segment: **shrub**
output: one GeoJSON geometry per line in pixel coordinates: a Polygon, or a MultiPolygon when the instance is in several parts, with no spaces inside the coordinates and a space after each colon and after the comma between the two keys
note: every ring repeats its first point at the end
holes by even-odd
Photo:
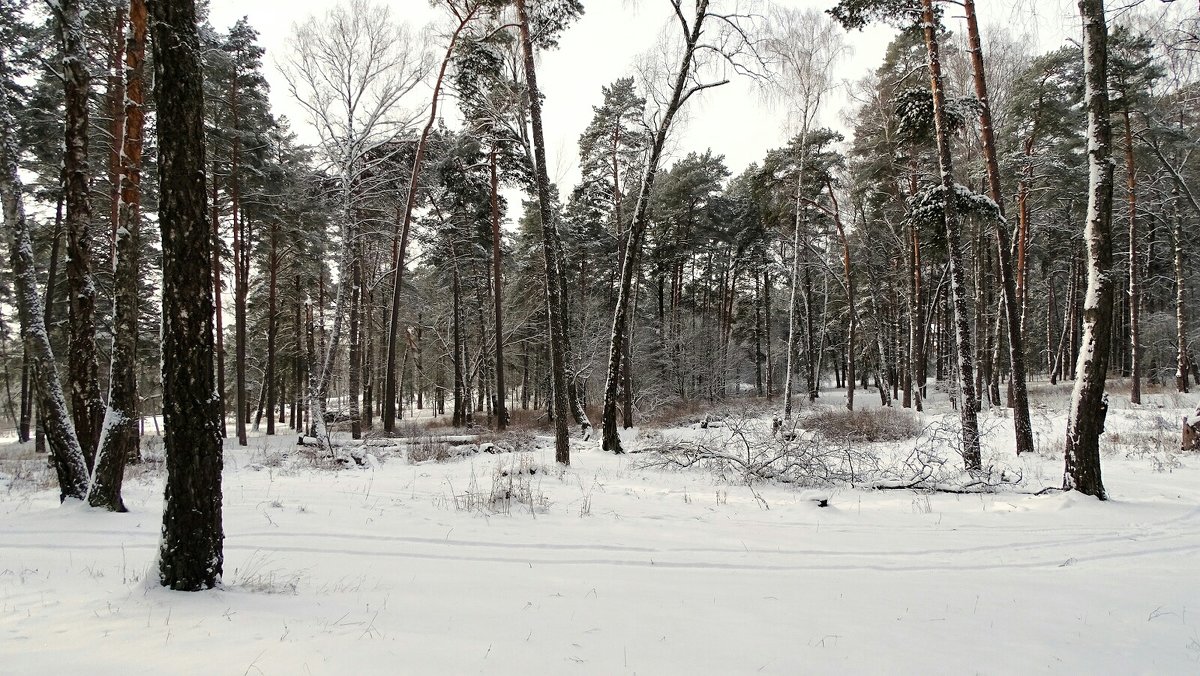
{"type": "Polygon", "coordinates": [[[916,418],[910,412],[889,408],[850,411],[842,409],[825,409],[816,411],[801,418],[798,424],[800,428],[810,430],[827,439],[866,442],[898,441],[916,437],[921,431],[916,418]]]}

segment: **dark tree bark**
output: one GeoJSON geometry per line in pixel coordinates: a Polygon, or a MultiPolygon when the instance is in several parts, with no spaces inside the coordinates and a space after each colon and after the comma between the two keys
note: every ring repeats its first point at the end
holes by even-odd
{"type": "Polygon", "coordinates": [[[978,470],[982,465],[977,416],[977,395],[973,379],[974,365],[962,258],[959,216],[955,205],[956,187],[954,181],[950,136],[945,113],[945,92],[943,87],[937,37],[937,22],[934,15],[932,0],[922,0],[922,22],[929,59],[930,78],[933,101],[941,185],[944,195],[942,216],[947,242],[951,284],[951,299],[954,307],[958,376],[961,399],[959,408],[962,427],[962,453],[967,470],[978,470]]]}
{"type": "MultiPolygon", "coordinates": [[[[617,430],[617,397],[623,344],[628,335],[629,308],[633,292],[633,275],[647,226],[650,201],[671,123],[681,107],[696,92],[703,88],[717,85],[690,85],[694,57],[708,10],[709,0],[699,0],[691,25],[678,13],[684,32],[684,49],[671,94],[647,156],[645,172],[642,179],[631,225],[627,234],[626,253],[621,265],[621,278],[610,341],[610,346],[604,393],[602,448],[618,454],[623,452],[617,430]]],[[[532,68],[532,54],[528,54],[527,61],[532,68]]]]}
{"type": "Polygon", "coordinates": [[[268,274],[267,331],[267,355],[265,373],[267,420],[266,435],[275,435],[275,416],[274,411],[277,400],[277,371],[276,367],[277,357],[278,311],[277,286],[280,261],[278,250],[279,226],[278,222],[272,222],[269,231],[268,274]]]}
{"type": "Polygon", "coordinates": [[[361,383],[362,361],[362,275],[362,263],[361,246],[357,243],[350,243],[353,251],[351,265],[351,289],[349,321],[348,386],[349,413],[351,426],[351,435],[353,439],[360,439],[362,435],[362,428],[359,396],[361,383]]]}
{"type": "Polygon", "coordinates": [[[416,146],[413,163],[400,230],[399,246],[393,263],[394,277],[392,296],[389,306],[390,316],[387,331],[387,340],[384,367],[383,409],[381,417],[384,431],[393,431],[396,417],[397,377],[396,368],[399,325],[399,306],[402,287],[402,275],[413,211],[416,205],[418,186],[428,138],[437,120],[437,113],[442,85],[460,35],[481,9],[480,3],[472,3],[466,12],[458,16],[458,24],[452,34],[434,84],[429,117],[416,146]]]}
{"type": "Polygon", "coordinates": [[[1105,500],[1106,495],[1101,476],[1099,437],[1103,430],[1108,406],[1104,390],[1109,361],[1109,344],[1113,311],[1112,250],[1111,228],[1114,172],[1111,160],[1111,133],[1107,84],[1107,31],[1103,0],[1080,0],[1078,5],[1084,28],[1085,101],[1087,106],[1089,185],[1087,219],[1084,235],[1088,252],[1087,264],[1088,274],[1087,292],[1083,304],[1084,325],[1076,366],[1077,376],[1066,429],[1064,489],[1075,490],[1105,500]]]}
{"type": "MultiPolygon", "coordinates": [[[[67,407],[48,333],[45,311],[38,293],[32,245],[23,203],[23,188],[18,170],[15,121],[11,113],[8,91],[0,86],[0,198],[5,228],[11,235],[10,245],[11,263],[17,294],[17,301],[25,347],[32,361],[31,369],[35,380],[39,419],[38,432],[44,434],[59,481],[60,499],[84,499],[88,483],[88,468],[67,407]]],[[[0,75],[7,75],[8,66],[0,49],[0,75]]]]}
{"type": "Polygon", "coordinates": [[[1125,166],[1128,207],[1129,279],[1129,308],[1131,388],[1130,400],[1132,404],[1141,404],[1141,378],[1140,315],[1141,297],[1137,227],[1137,190],[1136,169],[1130,113],[1127,104],[1122,113],[1125,149],[1125,166]]]}
{"type": "MultiPolygon", "coordinates": [[[[549,329],[549,349],[551,360],[552,394],[555,431],[556,462],[566,465],[570,465],[570,448],[568,427],[569,399],[566,369],[565,324],[561,316],[565,303],[562,294],[557,225],[551,202],[550,182],[547,171],[540,91],[537,85],[536,73],[526,0],[516,0],[520,36],[529,102],[530,123],[532,128],[534,151],[535,177],[540,215],[549,329]]],[[[613,423],[615,435],[615,386],[614,382],[614,416],[613,423]]]]}
{"type": "Polygon", "coordinates": [[[213,397],[213,284],[210,253],[212,242],[206,218],[205,155],[203,122],[204,100],[199,44],[194,0],[152,0],[153,51],[158,128],[173,130],[159,137],[158,166],[160,193],[159,216],[163,255],[162,335],[164,439],[167,473],[159,565],[160,584],[175,590],[194,591],[213,587],[220,583],[223,567],[223,540],[221,483],[222,455],[219,406],[213,397]]]}
{"type": "Polygon", "coordinates": [[[849,244],[841,218],[835,193],[831,181],[827,180],[826,185],[832,206],[831,211],[842,250],[842,258],[848,307],[847,345],[846,351],[847,363],[846,367],[845,386],[847,390],[847,410],[854,411],[855,379],[855,344],[857,324],[856,303],[849,244]]]}
{"type": "MultiPolygon", "coordinates": [[[[981,104],[980,123],[982,146],[987,172],[989,194],[1000,210],[1000,217],[996,222],[994,232],[1008,332],[1008,345],[1017,455],[1034,450],[1027,390],[1024,346],[1022,300],[1018,293],[1010,246],[1011,236],[1005,216],[1004,199],[997,157],[989,98],[985,75],[982,48],[974,0],[964,0],[976,95],[981,104]]],[[[1020,264],[1024,265],[1023,249],[1020,264]]]]}
{"type": "Polygon", "coordinates": [[[221,278],[222,265],[221,258],[221,242],[219,229],[220,217],[220,206],[217,182],[217,165],[215,159],[212,165],[211,208],[211,260],[213,288],[215,330],[215,349],[217,385],[215,395],[217,399],[220,412],[221,437],[227,437],[225,383],[225,357],[223,327],[222,294],[223,290],[221,278]]]}
{"type": "Polygon", "coordinates": [[[489,156],[490,179],[490,198],[493,253],[492,254],[495,334],[495,371],[496,385],[495,404],[496,428],[502,431],[507,428],[508,418],[506,399],[504,347],[504,337],[502,315],[503,290],[501,265],[502,259],[496,150],[493,146],[489,156]]]}
{"type": "Polygon", "coordinates": [[[91,267],[91,217],[89,161],[88,153],[89,115],[88,101],[91,79],[87,66],[89,62],[83,24],[82,0],[63,0],[56,8],[56,26],[63,51],[63,73],[65,108],[65,150],[63,162],[65,178],[65,222],[67,246],[67,276],[69,295],[68,381],[70,385],[72,414],[76,430],[88,466],[92,466],[104,415],[104,405],[100,395],[95,332],[95,313],[96,293],[91,267]]]}
{"type": "Polygon", "coordinates": [[[245,227],[245,219],[241,210],[240,187],[240,166],[241,144],[239,125],[240,113],[237,86],[239,64],[235,60],[229,86],[228,101],[230,110],[232,139],[230,154],[230,172],[227,182],[230,198],[234,271],[235,371],[235,428],[239,445],[248,446],[247,427],[249,406],[246,377],[247,345],[247,312],[249,244],[245,227]]]}
{"type": "Polygon", "coordinates": [[[139,257],[140,253],[140,195],[144,116],[143,67],[148,26],[145,0],[131,0],[129,4],[129,33],[125,50],[124,123],[121,138],[119,193],[114,266],[115,309],[108,408],[99,446],[88,502],[92,507],[104,507],[113,511],[126,511],[120,494],[126,460],[138,457],[138,394],[135,367],[137,362],[139,257]]]}

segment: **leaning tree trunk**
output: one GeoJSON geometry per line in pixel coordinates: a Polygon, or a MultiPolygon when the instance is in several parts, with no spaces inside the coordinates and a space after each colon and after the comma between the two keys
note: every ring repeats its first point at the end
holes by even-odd
{"type": "Polygon", "coordinates": [[[57,27],[63,51],[62,61],[65,104],[65,148],[63,164],[66,179],[65,192],[69,303],[68,381],[70,385],[72,413],[79,440],[89,467],[93,462],[104,414],[104,406],[100,394],[95,335],[95,312],[96,292],[91,269],[91,215],[88,155],[90,73],[87,68],[88,59],[81,0],[63,0],[58,6],[57,27]]]}
{"type": "Polygon", "coordinates": [[[1103,431],[1107,408],[1105,381],[1109,360],[1109,349],[1113,304],[1111,211],[1113,195],[1113,167],[1111,161],[1111,134],[1107,85],[1107,32],[1103,0],[1080,0],[1078,6],[1084,25],[1085,98],[1088,122],[1089,188],[1087,218],[1084,235],[1087,245],[1088,284],[1083,306],[1083,333],[1076,364],[1077,375],[1066,428],[1064,488],[1106,499],[1101,473],[1099,437],[1103,431]]]}
{"type": "MultiPolygon", "coordinates": [[[[24,343],[31,359],[40,420],[39,431],[44,430],[60,485],[60,499],[84,499],[88,482],[88,468],[66,404],[48,334],[44,308],[38,293],[32,245],[23,203],[23,188],[17,166],[16,126],[11,111],[8,91],[0,86],[0,199],[2,203],[4,225],[11,235],[10,252],[24,343]]],[[[8,67],[4,57],[4,51],[0,49],[0,75],[7,75],[8,67]]]]}
{"type": "Polygon", "coordinates": [[[209,254],[212,243],[206,220],[205,157],[203,120],[204,102],[200,45],[193,0],[154,0],[153,5],[153,50],[158,128],[173,130],[159,137],[158,162],[160,196],[159,217],[163,255],[162,336],[163,405],[167,472],[162,533],[159,550],[160,583],[175,590],[195,591],[219,585],[223,568],[221,489],[222,454],[219,405],[213,396],[213,288],[209,254]]]}
{"type": "Polygon", "coordinates": [[[961,396],[960,415],[962,426],[962,454],[966,468],[970,471],[979,470],[982,465],[977,416],[978,403],[973,378],[974,368],[962,256],[959,217],[956,206],[956,187],[953,177],[952,155],[945,111],[946,105],[940,64],[936,22],[931,0],[922,0],[922,22],[928,56],[941,182],[944,200],[942,217],[947,243],[951,281],[952,303],[954,308],[957,351],[958,378],[961,396]]]}
{"type": "Polygon", "coordinates": [[[480,9],[480,4],[473,4],[460,19],[458,25],[452,34],[434,84],[429,117],[416,146],[400,230],[400,239],[396,255],[393,261],[394,279],[390,303],[384,371],[382,424],[385,431],[393,431],[396,419],[397,375],[396,368],[397,344],[400,320],[399,307],[402,288],[402,275],[413,212],[416,204],[419,180],[428,138],[438,118],[437,114],[441,88],[459,36],[480,9]]]}
{"type": "Polygon", "coordinates": [[[976,95],[981,104],[980,124],[983,150],[988,176],[989,194],[1001,211],[994,230],[1001,279],[1005,313],[1008,327],[1008,341],[1014,426],[1017,454],[1034,451],[1032,425],[1030,418],[1027,389],[1023,329],[1023,294],[1018,294],[1016,280],[1010,247],[1011,235],[1004,213],[1004,201],[997,155],[978,24],[973,0],[964,0],[967,21],[976,95]]]}
{"type": "Polygon", "coordinates": [[[627,233],[626,254],[621,264],[621,278],[611,334],[604,394],[602,448],[620,454],[622,450],[617,430],[617,399],[623,344],[628,337],[629,309],[633,291],[633,275],[646,230],[649,212],[649,204],[670,126],[678,111],[698,86],[688,89],[696,49],[707,13],[708,0],[698,0],[694,22],[685,38],[684,52],[669,101],[664,111],[662,120],[654,135],[640,187],[632,222],[627,233]]]}
{"type": "Polygon", "coordinates": [[[121,163],[114,268],[114,288],[115,304],[108,408],[99,445],[88,500],[90,505],[116,511],[126,511],[120,494],[126,460],[138,456],[138,395],[135,368],[137,361],[139,259],[140,251],[140,195],[144,116],[143,69],[147,28],[147,8],[144,0],[131,0],[129,4],[129,32],[125,54],[125,71],[124,126],[121,139],[121,163]]]}
{"type": "Polygon", "coordinates": [[[541,224],[548,316],[552,382],[552,392],[557,462],[566,465],[570,463],[569,433],[567,423],[569,408],[565,354],[564,323],[561,316],[565,301],[561,297],[561,273],[558,255],[558,235],[555,217],[551,207],[551,196],[546,160],[540,93],[537,85],[533,46],[530,34],[529,17],[525,0],[516,0],[524,69],[529,96],[530,122],[532,127],[539,210],[541,224]]]}

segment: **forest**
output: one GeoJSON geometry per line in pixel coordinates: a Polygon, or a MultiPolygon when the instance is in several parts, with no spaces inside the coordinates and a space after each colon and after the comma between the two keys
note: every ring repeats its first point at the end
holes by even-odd
{"type": "MultiPolygon", "coordinates": [[[[1139,614],[1200,602],[1195,582],[1171,589],[1197,557],[1200,348],[1200,7],[1182,0],[996,3],[985,0],[643,0],[626,6],[631,22],[664,19],[657,36],[620,77],[585,93],[592,115],[565,150],[554,148],[555,102],[573,94],[538,85],[569,43],[591,37],[594,0],[349,0],[303,3],[272,53],[248,16],[224,26],[211,20],[219,0],[0,0],[0,187],[4,226],[0,272],[0,540],[0,608],[21,609],[25,580],[66,560],[35,533],[91,533],[69,567],[104,555],[112,590],[96,593],[72,567],[62,602],[78,613],[147,584],[141,616],[179,612],[200,621],[214,613],[155,589],[242,592],[244,627],[310,612],[328,594],[360,620],[352,629],[300,623],[332,652],[349,633],[411,640],[411,629],[376,624],[380,600],[342,581],[387,552],[353,555],[314,544],[312,574],[286,544],[249,544],[257,532],[326,538],[348,527],[346,547],[429,546],[459,527],[476,567],[437,578],[433,561],[389,560],[436,576],[433,588],[495,599],[460,582],[486,565],[568,556],[577,537],[597,551],[706,552],[704,588],[721,585],[718,568],[797,571],[809,564],[799,550],[774,569],[738,536],[770,547],[858,500],[859,518],[890,544],[877,563],[939,551],[904,519],[937,511],[1017,559],[1030,529],[1055,533],[1030,565],[1086,567],[1054,595],[1104,583],[1103,540],[1155,532],[1175,548],[1128,551],[1149,561],[1144,584],[1165,595],[1139,614]],[[757,160],[741,165],[686,131],[713,101],[749,93],[776,114],[757,160]],[[1070,37],[1054,45],[995,19],[1021,13],[1070,37]],[[1028,520],[1025,536],[966,512],[963,499],[1028,520]],[[688,531],[693,499],[733,515],[728,524],[688,531]],[[392,509],[385,532],[366,526],[337,496],[358,495],[365,511],[392,509]],[[256,593],[296,594],[312,603],[284,612],[248,599],[256,593]],[[881,61],[864,64],[850,46],[885,35],[881,61]],[[617,523],[663,517],[685,530],[658,542],[650,522],[617,523]],[[496,533],[491,517],[535,516],[496,533]],[[571,521],[610,519],[584,536],[571,521]],[[730,550],[690,549],[708,540],[733,542],[730,550]],[[127,541],[142,548],[143,563],[126,562],[127,541]],[[144,516],[154,533],[129,530],[144,516]]],[[[1096,667],[1183,673],[1200,651],[1184,615],[1178,636],[1138,627],[1145,649],[1120,657],[1057,645],[994,664],[1003,673],[1043,667],[1063,652],[1096,667]]],[[[848,662],[780,658],[768,672],[977,669],[964,653],[936,663],[894,648],[870,659],[849,639],[830,639],[848,662]]],[[[694,670],[749,671],[759,666],[695,638],[694,670]]],[[[598,673],[637,670],[603,640],[571,659],[598,673]]],[[[686,598],[693,587],[672,584],[602,613],[611,628],[628,609],[686,598]]],[[[456,673],[477,664],[416,647],[414,671],[456,673]]],[[[232,633],[221,669],[266,672],[232,633]]],[[[951,575],[952,621],[968,616],[977,585],[951,575]]],[[[547,668],[555,647],[490,666],[502,672],[547,668]]],[[[764,607],[741,639],[757,647],[795,618],[767,631],[764,607]]],[[[846,520],[828,547],[868,556],[846,520]]],[[[35,639],[73,620],[38,605],[35,639]]],[[[645,642],[643,671],[684,669],[645,642]]],[[[25,653],[30,674],[49,667],[53,650],[25,653]]],[[[561,619],[545,618],[543,629],[574,649],[561,619]]],[[[865,597],[843,609],[848,619],[881,609],[865,597]]],[[[167,671],[183,667],[158,646],[147,659],[167,671]]],[[[122,663],[116,646],[101,651],[102,674],[122,663]]],[[[764,599],[773,588],[762,580],[737,582],[764,599]]],[[[277,656],[265,665],[294,674],[302,665],[277,656]]],[[[1099,636],[1132,631],[1111,618],[1099,636]]],[[[992,615],[1015,638],[1018,618],[992,615]]],[[[748,113],[726,125],[763,125],[748,113]]],[[[494,639],[513,651],[522,637],[494,639]]]]}

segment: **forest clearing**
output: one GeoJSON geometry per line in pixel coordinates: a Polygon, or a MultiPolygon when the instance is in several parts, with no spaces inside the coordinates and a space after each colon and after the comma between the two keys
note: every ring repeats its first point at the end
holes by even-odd
{"type": "Polygon", "coordinates": [[[1200,6],[1178,0],[267,0],[0,0],[0,673],[698,673],[1200,673],[1200,271],[1200,6]]]}
{"type": "MultiPolygon", "coordinates": [[[[960,494],[921,490],[876,490],[832,485],[797,489],[700,466],[687,470],[659,468],[653,453],[604,454],[595,442],[578,445],[570,468],[554,464],[552,437],[514,435],[522,451],[437,458],[426,440],[404,452],[377,445],[368,467],[331,470],[296,452],[291,439],[254,435],[248,448],[228,447],[224,477],[225,588],[188,597],[161,590],[153,580],[163,478],[160,464],[126,480],[127,515],[60,507],[43,468],[14,479],[11,440],[1,452],[0,549],[0,659],[30,672],[86,668],[93,674],[126,674],[131,656],[148,673],[363,673],[385,669],[409,673],[1022,673],[1066,670],[1085,673],[1193,673],[1200,662],[1197,616],[1200,600],[1200,471],[1195,456],[1177,452],[1174,397],[1150,393],[1145,408],[1113,410],[1103,457],[1111,499],[1102,503],[1069,492],[1036,493],[1059,482],[1062,455],[1047,442],[1064,433],[1063,392],[1034,387],[1037,454],[1014,457],[1006,419],[984,417],[985,460],[1022,480],[1004,488],[960,494]]],[[[730,428],[681,424],[642,432],[633,449],[667,440],[723,447],[730,442],[730,428]]],[[[862,445],[886,464],[921,445],[914,439],[862,445]]],[[[745,422],[769,439],[770,418],[750,417],[745,422]]],[[[414,438],[448,431],[413,423],[414,438]]],[[[923,415],[926,426],[947,413],[923,415]]]]}

